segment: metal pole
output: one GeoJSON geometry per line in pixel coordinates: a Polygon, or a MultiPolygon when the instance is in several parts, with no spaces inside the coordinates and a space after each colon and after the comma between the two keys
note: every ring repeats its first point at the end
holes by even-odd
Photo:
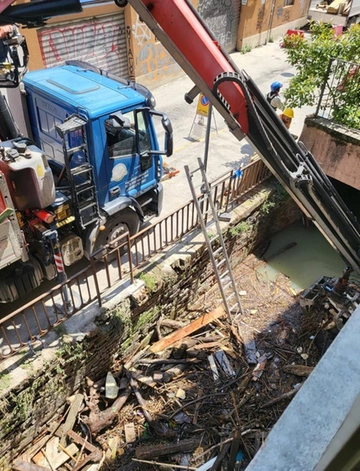
{"type": "Polygon", "coordinates": [[[65,282],[67,281],[67,277],[61,252],[59,239],[57,231],[53,230],[54,231],[49,232],[48,236],[51,244],[54,260],[57,272],[57,278],[60,283],[64,283],[61,289],[65,305],[65,311],[67,315],[71,311],[72,307],[70,292],[69,288],[65,282]]]}
{"type": "Polygon", "coordinates": [[[206,133],[205,138],[205,143],[204,158],[204,162],[203,164],[205,169],[205,173],[207,171],[208,153],[209,149],[210,133],[211,128],[212,108],[212,104],[209,102],[208,116],[207,121],[206,133]]]}

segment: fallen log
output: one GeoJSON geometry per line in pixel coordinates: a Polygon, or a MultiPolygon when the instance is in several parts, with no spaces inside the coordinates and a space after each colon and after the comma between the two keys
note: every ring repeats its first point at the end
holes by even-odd
{"type": "Polygon", "coordinates": [[[202,328],[210,323],[216,319],[222,317],[225,313],[224,308],[220,306],[214,310],[209,313],[202,315],[202,316],[186,326],[163,338],[154,344],[150,348],[151,353],[157,353],[165,349],[194,332],[202,328]]]}
{"type": "Polygon", "coordinates": [[[285,393],[278,397],[271,400],[264,404],[260,406],[261,409],[273,406],[285,399],[288,399],[295,395],[299,390],[302,385],[303,384],[299,384],[290,391],[286,393],[285,393]]]}
{"type": "Polygon", "coordinates": [[[294,374],[294,375],[302,377],[306,377],[310,375],[314,368],[312,367],[307,366],[303,365],[286,365],[283,367],[283,371],[287,373],[294,374]]]}
{"type": "Polygon", "coordinates": [[[133,378],[130,372],[125,370],[126,375],[129,381],[129,383],[143,412],[144,417],[155,434],[159,435],[157,436],[172,438],[177,435],[175,431],[167,427],[161,423],[153,419],[149,411],[148,410],[146,402],[143,398],[139,390],[137,381],[133,378]]]}
{"type": "Polygon", "coordinates": [[[153,459],[157,457],[163,456],[175,453],[181,453],[190,452],[194,450],[200,443],[200,438],[192,438],[173,443],[164,444],[164,443],[158,445],[140,446],[136,448],[135,453],[136,458],[141,459],[153,459]]]}
{"type": "Polygon", "coordinates": [[[161,326],[170,328],[175,330],[186,326],[186,323],[182,322],[183,321],[178,321],[170,319],[163,319],[159,322],[160,326],[161,326]]]}
{"type": "Polygon", "coordinates": [[[83,421],[89,426],[90,430],[94,436],[98,435],[100,431],[112,424],[113,421],[126,402],[131,393],[131,388],[127,388],[126,390],[122,391],[118,398],[114,402],[112,405],[103,411],[101,411],[97,408],[92,408],[90,414],[88,418],[84,417],[83,421]]]}

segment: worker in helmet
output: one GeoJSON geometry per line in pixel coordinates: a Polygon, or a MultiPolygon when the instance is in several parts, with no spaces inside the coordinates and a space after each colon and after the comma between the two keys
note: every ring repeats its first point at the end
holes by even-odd
{"type": "Polygon", "coordinates": [[[280,91],[283,85],[281,82],[276,81],[271,84],[270,88],[270,92],[266,95],[267,100],[275,111],[278,109],[283,110],[284,110],[284,104],[282,100],[280,95],[280,91]]]}
{"type": "Polygon", "coordinates": [[[280,118],[283,123],[287,129],[289,129],[293,118],[294,118],[294,113],[293,109],[289,108],[287,108],[280,114],[280,118]]]}
{"type": "MultiPolygon", "coordinates": [[[[289,129],[292,122],[292,120],[294,117],[294,113],[293,109],[289,108],[286,108],[279,116],[281,120],[287,129],[289,129]]],[[[294,140],[297,140],[298,136],[291,134],[294,140]]]]}

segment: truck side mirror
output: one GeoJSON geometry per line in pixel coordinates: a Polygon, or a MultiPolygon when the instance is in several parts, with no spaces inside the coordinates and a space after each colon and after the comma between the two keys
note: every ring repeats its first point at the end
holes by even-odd
{"type": "MultiPolygon", "coordinates": [[[[169,157],[173,154],[173,130],[171,121],[165,113],[153,110],[149,110],[149,112],[152,116],[156,116],[161,118],[161,125],[157,131],[158,138],[160,146],[160,141],[162,138],[163,133],[164,135],[164,148],[154,153],[160,154],[161,155],[165,155],[169,157]]],[[[154,119],[154,124],[156,124],[155,121],[154,119]]]]}
{"type": "Polygon", "coordinates": [[[173,131],[172,124],[170,120],[167,116],[168,115],[164,114],[162,120],[162,124],[165,131],[165,138],[166,156],[169,157],[173,154],[173,131]]]}

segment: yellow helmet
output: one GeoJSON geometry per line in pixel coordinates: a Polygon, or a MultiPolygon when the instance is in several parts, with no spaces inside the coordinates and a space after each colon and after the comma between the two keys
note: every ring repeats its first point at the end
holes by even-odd
{"type": "Polygon", "coordinates": [[[284,115],[289,118],[293,119],[294,117],[294,113],[293,109],[289,108],[287,108],[283,111],[283,115],[284,115]]]}

